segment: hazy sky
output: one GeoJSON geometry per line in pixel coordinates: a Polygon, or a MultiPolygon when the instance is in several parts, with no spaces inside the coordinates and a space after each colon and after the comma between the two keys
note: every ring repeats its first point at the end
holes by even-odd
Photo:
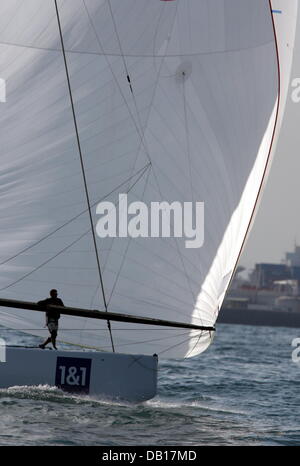
{"type": "Polygon", "coordinates": [[[258,213],[243,254],[239,263],[251,269],[256,262],[280,262],[285,256],[285,252],[293,251],[296,240],[300,246],[300,102],[296,103],[291,99],[293,90],[292,83],[295,78],[300,78],[300,49],[299,14],[298,17],[298,31],[295,42],[294,59],[285,114],[276,152],[258,213]]]}

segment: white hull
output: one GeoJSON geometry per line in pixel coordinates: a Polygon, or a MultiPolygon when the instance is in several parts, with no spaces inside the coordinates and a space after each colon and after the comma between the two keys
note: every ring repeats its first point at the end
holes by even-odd
{"type": "Polygon", "coordinates": [[[0,362],[0,388],[7,388],[13,386],[29,386],[44,385],[57,386],[66,392],[81,393],[104,398],[125,400],[135,402],[141,402],[152,398],[156,395],[157,383],[157,356],[130,355],[111,353],[62,351],[34,349],[13,348],[7,347],[6,352],[6,362],[0,362]]]}

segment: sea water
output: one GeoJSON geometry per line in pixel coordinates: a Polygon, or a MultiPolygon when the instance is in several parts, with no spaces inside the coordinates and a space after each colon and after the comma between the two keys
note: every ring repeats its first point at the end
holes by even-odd
{"type": "MultiPolygon", "coordinates": [[[[293,340],[300,337],[300,329],[246,326],[219,324],[213,344],[205,353],[193,359],[160,361],[158,379],[158,394],[154,399],[141,404],[115,403],[65,393],[54,387],[47,386],[31,387],[11,387],[0,391],[0,445],[36,445],[161,446],[242,445],[300,445],[299,407],[300,403],[300,363],[292,361],[292,353],[295,349],[292,345],[293,340]]],[[[38,339],[2,329],[0,335],[12,344],[36,344],[38,339]]]]}

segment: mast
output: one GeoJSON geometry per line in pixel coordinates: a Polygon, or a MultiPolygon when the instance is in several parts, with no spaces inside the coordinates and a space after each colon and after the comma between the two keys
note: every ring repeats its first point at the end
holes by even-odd
{"type": "Polygon", "coordinates": [[[108,319],[112,321],[133,323],[168,327],[185,328],[193,330],[210,331],[215,331],[214,326],[202,326],[180,322],[176,322],[158,319],[130,315],[110,312],[106,311],[90,310],[80,308],[57,306],[49,305],[45,306],[32,302],[13,300],[0,298],[0,306],[5,307],[29,310],[41,312],[45,312],[47,310],[54,310],[58,311],[62,314],[67,315],[104,320],[108,319]]]}

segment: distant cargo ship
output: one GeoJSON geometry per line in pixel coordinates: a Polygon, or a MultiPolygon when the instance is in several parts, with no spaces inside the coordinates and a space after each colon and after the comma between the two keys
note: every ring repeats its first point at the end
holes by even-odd
{"type": "Polygon", "coordinates": [[[229,302],[224,304],[218,318],[218,323],[242,324],[247,325],[255,325],[276,326],[300,328],[300,312],[297,312],[279,308],[251,306],[246,307],[243,305],[237,302],[233,305],[229,302]]]}

